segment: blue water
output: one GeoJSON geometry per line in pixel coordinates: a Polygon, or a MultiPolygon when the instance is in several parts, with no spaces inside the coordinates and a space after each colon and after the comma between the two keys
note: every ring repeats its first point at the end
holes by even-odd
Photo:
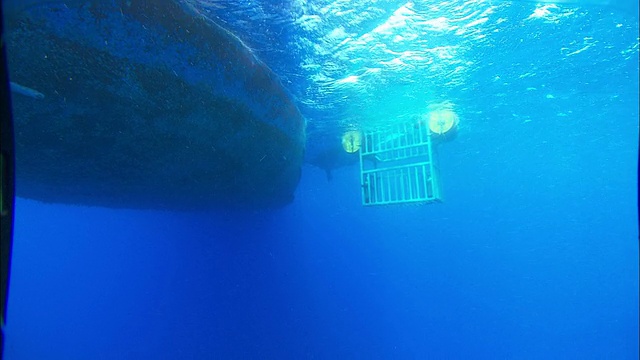
{"type": "Polygon", "coordinates": [[[425,110],[428,103],[446,103],[461,116],[458,137],[437,147],[444,202],[439,204],[387,207],[361,207],[358,166],[337,167],[329,183],[323,171],[307,163],[293,203],[283,209],[249,212],[173,213],[56,205],[18,198],[5,356],[9,359],[638,359],[638,17],[603,7],[556,8],[527,3],[448,2],[437,9],[419,2],[392,33],[376,32],[405,2],[382,3],[315,1],[289,4],[291,13],[264,4],[244,7],[201,5],[242,38],[282,77],[308,121],[310,152],[317,151],[342,130],[373,125],[425,110]],[[378,47],[357,43],[363,34],[369,34],[378,47]],[[338,28],[357,40],[345,41],[338,28]],[[418,33],[424,40],[403,41],[418,33]]]}

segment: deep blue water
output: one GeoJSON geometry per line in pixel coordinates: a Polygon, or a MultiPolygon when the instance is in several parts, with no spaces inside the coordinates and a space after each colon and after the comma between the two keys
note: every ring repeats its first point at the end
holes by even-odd
{"type": "MultiPolygon", "coordinates": [[[[536,4],[498,9],[472,33],[446,32],[430,40],[450,55],[433,59],[430,68],[407,68],[366,79],[361,70],[382,62],[387,51],[371,51],[371,62],[350,63],[360,49],[341,50],[325,37],[337,26],[328,14],[321,25],[301,29],[287,22],[274,22],[282,37],[272,40],[295,55],[272,51],[268,36],[251,44],[282,77],[309,121],[309,150],[341,130],[369,120],[359,118],[367,107],[378,106],[371,113],[394,114],[425,105],[422,98],[412,101],[421,90],[438,101],[452,101],[462,121],[457,139],[437,146],[445,202],[438,204],[388,207],[361,207],[358,166],[336,168],[330,183],[322,170],[306,164],[293,204],[278,210],[251,212],[172,213],[65,206],[18,199],[5,355],[7,359],[638,359],[638,244],[637,175],[638,143],[638,19],[619,12],[590,8],[539,24],[527,20],[536,4]],[[334,53],[312,52],[306,39],[341,53],[322,81],[299,61],[325,65],[334,53]],[[367,80],[349,89],[340,80],[355,74],[367,80]],[[333,98],[330,110],[320,106],[333,98]]],[[[381,24],[374,16],[365,21],[342,23],[345,31],[367,33],[381,24]]],[[[252,28],[234,21],[258,7],[231,13],[225,21],[242,37],[251,34],[252,28]]],[[[395,7],[391,6],[378,15],[385,20],[395,7]]],[[[472,19],[485,17],[472,11],[472,19]]]]}

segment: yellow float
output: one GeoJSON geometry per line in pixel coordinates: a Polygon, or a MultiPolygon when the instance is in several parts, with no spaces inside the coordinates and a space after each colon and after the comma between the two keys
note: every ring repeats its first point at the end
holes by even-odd
{"type": "Polygon", "coordinates": [[[361,140],[361,135],[359,131],[352,130],[347,132],[343,134],[342,139],[342,145],[345,151],[349,153],[353,153],[357,152],[360,148],[362,139],[361,140]]]}
{"type": "Polygon", "coordinates": [[[439,110],[433,111],[429,113],[429,118],[428,123],[430,131],[435,135],[441,137],[449,136],[454,134],[457,128],[458,123],[459,119],[457,115],[454,111],[445,109],[446,110],[439,110]]]}

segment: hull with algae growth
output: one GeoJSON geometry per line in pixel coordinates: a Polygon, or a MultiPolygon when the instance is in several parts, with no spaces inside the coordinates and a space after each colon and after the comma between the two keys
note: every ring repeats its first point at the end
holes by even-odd
{"type": "Polygon", "coordinates": [[[192,209],[223,206],[262,207],[280,206],[291,201],[299,180],[305,140],[304,119],[275,74],[264,64],[232,33],[180,3],[170,0],[85,2],[80,6],[53,4],[30,7],[11,20],[6,40],[13,94],[17,159],[17,196],[44,201],[127,208],[192,209]]]}

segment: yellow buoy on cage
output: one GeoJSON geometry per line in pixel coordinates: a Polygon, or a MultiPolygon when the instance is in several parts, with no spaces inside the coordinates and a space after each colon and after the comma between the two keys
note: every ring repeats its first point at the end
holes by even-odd
{"type": "Polygon", "coordinates": [[[360,149],[361,145],[361,133],[358,131],[352,130],[354,131],[348,131],[343,134],[342,139],[342,145],[345,151],[349,153],[355,153],[360,149]]]}
{"type": "Polygon", "coordinates": [[[430,131],[435,135],[440,136],[450,136],[454,134],[457,129],[459,119],[457,115],[454,111],[450,110],[436,110],[429,113],[429,118],[428,122],[430,131]]]}

